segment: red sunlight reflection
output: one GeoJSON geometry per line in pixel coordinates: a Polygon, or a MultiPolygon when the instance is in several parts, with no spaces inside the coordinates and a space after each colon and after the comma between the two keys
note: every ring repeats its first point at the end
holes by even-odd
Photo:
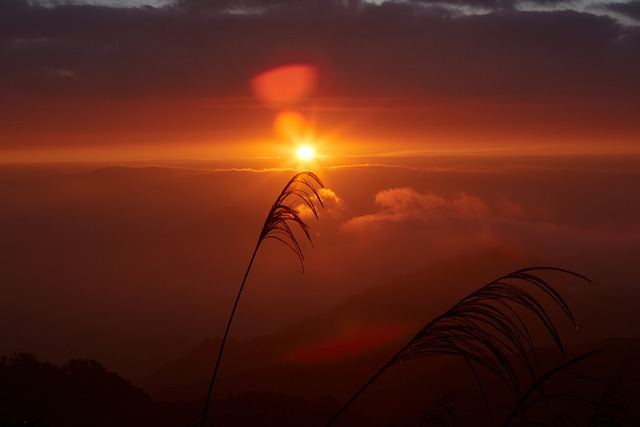
{"type": "Polygon", "coordinates": [[[256,96],[264,102],[274,107],[279,108],[291,105],[301,101],[312,93],[315,88],[318,76],[315,66],[304,64],[293,64],[275,68],[264,72],[252,79],[251,83],[251,87],[256,96]]]}
{"type": "Polygon", "coordinates": [[[300,362],[311,362],[326,361],[346,358],[356,356],[379,347],[385,344],[389,343],[405,334],[409,328],[405,325],[394,324],[396,325],[387,325],[369,326],[319,342],[308,345],[293,351],[286,356],[287,361],[300,362]]]}

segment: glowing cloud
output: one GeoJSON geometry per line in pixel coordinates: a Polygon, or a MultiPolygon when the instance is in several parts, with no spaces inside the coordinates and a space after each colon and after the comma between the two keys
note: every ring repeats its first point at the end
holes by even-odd
{"type": "Polygon", "coordinates": [[[408,187],[386,189],[376,194],[375,201],[378,208],[377,212],[354,218],[344,225],[349,229],[368,223],[385,222],[397,222],[415,219],[427,221],[437,215],[475,217],[488,215],[489,210],[485,202],[477,197],[463,193],[452,199],[445,198],[432,193],[422,194],[408,187]]]}
{"type": "MultiPolygon", "coordinates": [[[[318,193],[324,204],[324,216],[335,216],[346,209],[344,201],[331,189],[326,187],[318,189],[318,193]]],[[[307,205],[303,204],[299,204],[296,209],[302,217],[309,216],[314,215],[307,205]]]]}

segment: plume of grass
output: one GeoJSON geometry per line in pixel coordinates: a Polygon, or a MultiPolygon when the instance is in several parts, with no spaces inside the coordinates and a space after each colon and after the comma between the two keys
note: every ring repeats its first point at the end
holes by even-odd
{"type": "Polygon", "coordinates": [[[435,401],[421,419],[418,427],[427,427],[431,426],[446,427],[458,426],[457,418],[455,414],[454,406],[456,406],[456,401],[450,394],[444,393],[435,401]]]}
{"type": "MultiPolygon", "coordinates": [[[[627,386],[632,383],[637,383],[636,379],[624,373],[624,368],[620,369],[609,381],[596,377],[573,372],[570,368],[600,353],[603,349],[599,349],[582,354],[558,366],[539,377],[517,402],[513,410],[505,420],[503,427],[508,427],[514,425],[539,426],[569,425],[574,426],[581,425],[575,417],[583,414],[560,412],[553,414],[542,422],[526,420],[526,411],[539,404],[547,404],[552,400],[572,400],[594,408],[591,416],[586,422],[586,427],[614,427],[635,426],[639,425],[629,410],[632,404],[627,386]],[[599,386],[605,385],[598,400],[591,395],[584,392],[590,389],[589,384],[599,386]],[[524,422],[516,423],[517,418],[524,418],[524,422]]],[[[547,407],[544,412],[549,412],[547,407]]]]}
{"type": "Polygon", "coordinates": [[[596,404],[595,409],[587,424],[588,427],[615,426],[638,426],[637,421],[628,409],[631,403],[627,385],[632,384],[637,386],[638,380],[625,373],[624,374],[624,367],[619,370],[607,384],[600,398],[596,404]]]}
{"type": "MultiPolygon", "coordinates": [[[[582,354],[571,359],[540,375],[526,391],[519,398],[510,414],[505,419],[503,427],[513,426],[519,417],[526,417],[526,411],[541,403],[547,403],[552,400],[575,400],[591,404],[592,402],[575,391],[575,387],[567,387],[581,381],[598,383],[603,381],[595,377],[578,374],[571,371],[574,366],[600,353],[603,349],[599,349],[582,354]]],[[[543,422],[524,422],[524,425],[575,425],[579,424],[570,414],[564,413],[553,414],[543,422]]]]}
{"type": "Polygon", "coordinates": [[[209,406],[213,392],[216,379],[225,346],[238,304],[257,253],[263,241],[267,239],[275,239],[285,244],[296,254],[304,272],[304,255],[291,225],[297,224],[307,239],[312,242],[308,224],[303,220],[294,205],[295,202],[301,202],[306,205],[318,220],[318,214],[315,201],[324,206],[316,187],[324,187],[322,181],[311,171],[298,172],[288,181],[272,206],[265,220],[235,300],[219,349],[201,417],[201,427],[203,427],[207,421],[212,424],[208,418],[209,406]]]}
{"type": "Polygon", "coordinates": [[[534,379],[540,374],[532,338],[522,316],[519,311],[529,312],[542,323],[563,355],[564,349],[558,332],[547,311],[536,297],[525,288],[535,289],[551,300],[577,329],[577,324],[567,304],[554,288],[535,273],[546,271],[557,272],[591,282],[588,278],[564,269],[549,267],[533,267],[516,271],[493,281],[462,299],[450,309],[428,323],[396,354],[357,391],[354,395],[334,416],[326,425],[331,426],[347,408],[388,368],[415,358],[443,355],[460,355],[471,369],[486,402],[486,397],[477,371],[477,367],[482,367],[497,375],[518,399],[521,395],[521,388],[515,368],[511,361],[514,356],[534,379]]]}

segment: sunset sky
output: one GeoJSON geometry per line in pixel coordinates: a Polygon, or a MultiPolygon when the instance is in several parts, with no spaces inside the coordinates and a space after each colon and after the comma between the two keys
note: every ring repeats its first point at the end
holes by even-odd
{"type": "Polygon", "coordinates": [[[638,152],[640,82],[640,6],[638,2],[489,0],[481,1],[247,0],[238,2],[218,0],[135,1],[115,0],[5,0],[0,6],[0,157],[1,161],[112,160],[187,158],[276,157],[289,156],[292,142],[273,132],[273,119],[284,109],[302,113],[316,137],[322,140],[322,154],[346,156],[488,152],[638,152]],[[263,72],[291,64],[306,65],[314,72],[307,90],[279,105],[261,100],[251,82],[263,72]]]}
{"type": "MultiPolygon", "coordinates": [[[[602,284],[602,288],[564,288],[583,325],[575,340],[590,341],[617,334],[636,337],[640,291],[640,1],[484,0],[403,1],[327,0],[0,0],[0,355],[26,350],[58,363],[73,357],[95,358],[129,378],[139,379],[209,337],[220,334],[266,212],[294,169],[311,168],[326,183],[319,222],[309,216],[314,246],[304,241],[305,273],[285,246],[269,240],[258,256],[232,335],[239,340],[269,335],[294,322],[319,315],[380,285],[396,284],[435,263],[481,253],[487,264],[481,275],[463,270],[465,286],[442,290],[444,306],[427,306],[437,311],[499,274],[536,263],[577,270],[602,284]],[[311,146],[316,157],[303,161],[294,155],[302,144],[311,146]]],[[[401,301],[384,320],[382,342],[419,327],[423,319],[404,318],[401,301]]],[[[381,293],[374,301],[390,304],[397,300],[381,293]]],[[[348,342],[338,327],[334,342],[348,342]]]]}

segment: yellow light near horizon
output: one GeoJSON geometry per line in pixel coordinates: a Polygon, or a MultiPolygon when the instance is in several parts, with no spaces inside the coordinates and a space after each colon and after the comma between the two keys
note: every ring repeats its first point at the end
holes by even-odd
{"type": "Polygon", "coordinates": [[[307,145],[304,145],[299,148],[297,152],[297,155],[300,160],[309,160],[313,158],[314,156],[314,151],[312,147],[307,145]]]}

